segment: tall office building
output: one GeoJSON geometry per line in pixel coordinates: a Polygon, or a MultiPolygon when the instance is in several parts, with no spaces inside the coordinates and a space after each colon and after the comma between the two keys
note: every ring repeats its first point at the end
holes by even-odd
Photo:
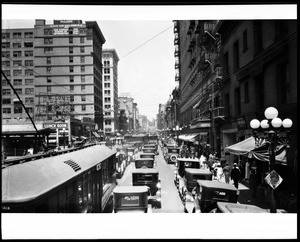
{"type": "Polygon", "coordinates": [[[115,132],[118,128],[118,88],[118,64],[119,58],[115,49],[104,49],[102,54],[103,64],[103,95],[104,99],[103,106],[103,112],[104,116],[103,129],[106,134],[110,134],[115,132]]]}

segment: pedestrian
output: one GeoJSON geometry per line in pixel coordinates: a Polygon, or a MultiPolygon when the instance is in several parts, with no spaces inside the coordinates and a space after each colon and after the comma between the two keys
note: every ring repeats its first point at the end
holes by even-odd
{"type": "Polygon", "coordinates": [[[223,170],[221,166],[221,164],[217,164],[216,169],[215,167],[216,173],[216,177],[218,181],[221,181],[221,178],[223,174],[223,170]]]}
{"type": "Polygon", "coordinates": [[[191,144],[190,151],[190,158],[195,158],[195,147],[192,145],[191,144]]]}
{"type": "Polygon", "coordinates": [[[250,188],[252,192],[252,198],[256,198],[257,196],[258,179],[258,178],[256,169],[251,169],[250,172],[250,179],[249,177],[250,188]]]}
{"type": "Polygon", "coordinates": [[[233,165],[233,169],[231,171],[231,180],[235,181],[234,182],[234,186],[238,189],[238,184],[240,177],[240,173],[241,173],[237,165],[237,163],[234,163],[233,165]]]}
{"type": "Polygon", "coordinates": [[[227,162],[223,168],[223,173],[225,178],[225,182],[229,184],[230,179],[229,178],[230,175],[229,166],[227,162]]]}

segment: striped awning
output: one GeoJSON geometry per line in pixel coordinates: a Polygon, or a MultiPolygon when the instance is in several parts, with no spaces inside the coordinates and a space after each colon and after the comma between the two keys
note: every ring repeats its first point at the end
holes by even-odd
{"type": "Polygon", "coordinates": [[[179,139],[184,141],[193,142],[194,142],[197,135],[199,135],[199,133],[193,133],[189,134],[183,134],[178,136],[179,139]]]}

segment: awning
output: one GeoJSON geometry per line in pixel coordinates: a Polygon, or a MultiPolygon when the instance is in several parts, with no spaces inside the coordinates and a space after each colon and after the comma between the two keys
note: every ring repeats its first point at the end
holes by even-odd
{"type": "Polygon", "coordinates": [[[178,139],[185,141],[192,142],[194,142],[197,135],[199,135],[199,133],[193,133],[189,134],[183,134],[178,136],[178,139]]]}
{"type": "Polygon", "coordinates": [[[96,138],[100,138],[100,136],[97,132],[93,132],[93,133],[96,138]]]}
{"type": "MultiPolygon", "coordinates": [[[[225,148],[225,152],[227,152],[231,153],[235,155],[242,155],[262,161],[266,161],[267,163],[270,159],[269,150],[269,143],[264,139],[259,139],[257,143],[254,137],[251,137],[244,140],[233,145],[229,146],[225,148]]],[[[286,146],[285,144],[281,144],[276,147],[275,154],[275,158],[276,162],[282,164],[286,164],[286,146]]]]}

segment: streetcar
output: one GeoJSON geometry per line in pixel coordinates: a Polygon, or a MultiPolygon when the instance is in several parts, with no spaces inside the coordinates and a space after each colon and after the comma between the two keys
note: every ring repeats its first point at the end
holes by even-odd
{"type": "Polygon", "coordinates": [[[64,150],[59,153],[53,153],[30,156],[19,158],[2,168],[2,205],[1,209],[3,213],[96,213],[109,212],[110,207],[112,210],[112,192],[116,184],[116,152],[105,146],[96,144],[84,147],[64,150]]]}

